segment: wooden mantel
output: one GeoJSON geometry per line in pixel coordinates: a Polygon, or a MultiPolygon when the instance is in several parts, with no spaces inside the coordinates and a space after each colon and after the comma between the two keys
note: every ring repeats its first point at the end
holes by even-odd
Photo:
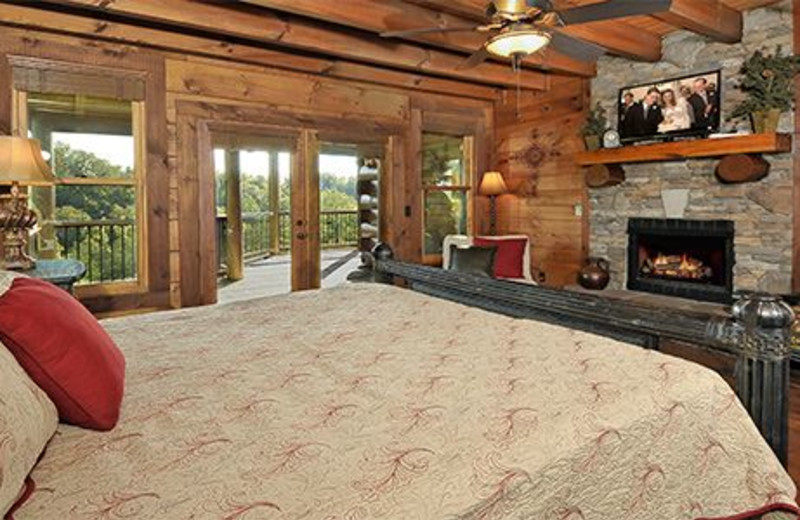
{"type": "Polygon", "coordinates": [[[792,151],[792,138],[790,134],[768,133],[709,139],[688,140],[644,145],[637,145],[583,152],[577,154],[577,162],[582,166],[602,165],[681,160],[691,158],[714,157],[745,154],[787,153],[792,151]]]}

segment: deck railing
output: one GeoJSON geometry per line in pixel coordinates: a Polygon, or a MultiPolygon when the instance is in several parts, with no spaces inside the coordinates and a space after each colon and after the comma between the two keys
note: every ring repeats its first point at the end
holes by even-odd
{"type": "MultiPolygon", "coordinates": [[[[106,219],[81,221],[60,221],[45,225],[52,225],[58,246],[58,257],[79,260],[87,266],[87,273],[81,283],[94,283],[133,280],[137,278],[138,234],[135,219],[106,219]]],[[[279,232],[277,250],[273,250],[269,212],[243,214],[243,243],[245,260],[288,251],[291,244],[291,221],[289,212],[280,212],[278,216],[279,232]]],[[[321,211],[320,218],[320,238],[322,248],[357,246],[358,242],[358,212],[354,210],[321,211]]],[[[226,244],[225,235],[227,224],[227,217],[217,217],[219,265],[223,266],[226,258],[226,244]]],[[[40,257],[44,257],[43,252],[36,252],[40,257]]]]}
{"type": "Polygon", "coordinates": [[[62,258],[69,258],[78,260],[86,264],[87,272],[81,283],[92,283],[131,280],[137,279],[138,236],[135,221],[131,219],[122,219],[116,220],[108,219],[106,220],[74,221],[60,221],[52,223],[58,245],[58,255],[62,258]]]}
{"type": "MultiPolygon", "coordinates": [[[[283,211],[278,214],[278,224],[279,234],[277,246],[277,250],[273,250],[270,222],[271,213],[267,212],[253,213],[246,213],[242,215],[244,259],[247,260],[273,254],[289,251],[291,246],[291,220],[289,211],[283,211]]],[[[358,212],[354,210],[325,210],[320,212],[320,240],[322,248],[346,247],[358,245],[358,212]]],[[[225,235],[227,231],[227,216],[217,216],[218,260],[220,267],[224,266],[227,256],[225,235]]]]}

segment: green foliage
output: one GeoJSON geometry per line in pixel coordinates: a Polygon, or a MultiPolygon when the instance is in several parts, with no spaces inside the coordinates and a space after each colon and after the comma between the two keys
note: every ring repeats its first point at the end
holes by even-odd
{"type": "MultiPolygon", "coordinates": [[[[460,185],[463,176],[462,141],[461,137],[451,137],[433,134],[427,134],[423,136],[422,165],[422,176],[423,184],[430,186],[441,186],[455,183],[460,185]]],[[[429,254],[436,254],[441,252],[442,244],[444,237],[449,234],[459,233],[457,216],[461,211],[460,201],[451,199],[450,193],[441,191],[429,191],[425,199],[425,252],[429,254]]]]}
{"type": "Polygon", "coordinates": [[[358,207],[355,196],[337,190],[325,189],[320,192],[320,206],[322,211],[331,210],[356,210],[358,207]]]}
{"type": "Polygon", "coordinates": [[[792,109],[794,98],[794,79],[800,67],[800,57],[782,55],[782,49],[779,45],[773,54],[760,50],[755,51],[752,56],[743,63],[740,72],[743,76],[737,88],[747,95],[746,99],[736,106],[730,117],[743,117],[755,112],[777,109],[781,111],[786,111],[792,109]]]}
{"type": "MultiPolygon", "coordinates": [[[[56,190],[56,219],[61,220],[74,220],[131,219],[135,218],[135,191],[132,187],[118,186],[89,186],[61,185],[56,190]]],[[[54,148],[54,161],[59,177],[84,178],[129,178],[132,173],[89,152],[73,149],[64,143],[58,143],[54,148]]]]}
{"type": "MultiPolygon", "coordinates": [[[[62,222],[78,222],[102,220],[113,220],[116,224],[90,227],[82,225],[59,229],[57,234],[59,243],[66,256],[80,260],[87,265],[87,275],[83,282],[94,282],[120,280],[136,278],[137,243],[135,189],[129,186],[61,185],[56,188],[56,201],[55,220],[62,222]]],[[[91,153],[60,143],[54,147],[53,158],[59,177],[84,178],[129,178],[133,172],[125,170],[91,153]]]]}
{"type": "Polygon", "coordinates": [[[599,136],[603,134],[607,128],[608,121],[606,116],[607,112],[598,101],[594,109],[590,110],[585,123],[581,131],[581,136],[599,136]]]}

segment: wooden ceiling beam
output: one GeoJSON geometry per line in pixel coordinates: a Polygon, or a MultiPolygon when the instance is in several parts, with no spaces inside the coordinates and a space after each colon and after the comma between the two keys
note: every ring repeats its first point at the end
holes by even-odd
{"type": "Polygon", "coordinates": [[[715,40],[726,43],[736,43],[742,40],[743,32],[743,17],[741,12],[724,4],[719,0],[672,0],[671,6],[667,12],[652,15],[662,21],[709,37],[715,40]]]}
{"type": "MultiPolygon", "coordinates": [[[[649,32],[641,30],[630,24],[617,20],[612,23],[600,22],[573,26],[563,29],[564,33],[604,47],[613,54],[640,61],[659,61],[662,55],[662,42],[660,36],[649,32]]],[[[403,0],[406,4],[430,7],[454,15],[464,17],[477,22],[487,20],[484,13],[488,0],[449,0],[445,2],[438,0],[403,0]]]]}
{"type": "Polygon", "coordinates": [[[469,70],[462,70],[463,55],[403,43],[379,40],[372,36],[350,31],[335,31],[310,21],[286,18],[262,9],[232,8],[230,4],[209,3],[186,0],[113,0],[41,0],[37,5],[56,5],[62,7],[84,8],[86,14],[105,12],[121,17],[125,21],[146,20],[160,23],[179,33],[182,29],[188,32],[199,30],[209,34],[232,37],[248,42],[257,42],[274,46],[298,49],[321,55],[332,56],[354,61],[456,79],[472,83],[509,86],[515,86],[518,82],[523,89],[546,90],[549,83],[546,74],[526,69],[517,74],[506,65],[488,62],[469,70]]]}
{"type": "MultiPolygon", "coordinates": [[[[5,25],[4,35],[16,32],[8,26],[17,27],[19,32],[35,29],[58,34],[64,34],[114,43],[142,46],[177,53],[220,59],[305,73],[312,73],[333,78],[353,80],[374,84],[426,92],[487,100],[495,100],[499,90],[490,87],[446,79],[377,68],[356,63],[333,59],[323,59],[294,55],[290,53],[230,43],[155,29],[95,20],[87,17],[59,13],[16,5],[3,5],[0,9],[0,25],[5,25]]],[[[29,31],[27,37],[33,37],[29,31]]]]}
{"type": "MultiPolygon", "coordinates": [[[[480,24],[474,20],[406,3],[399,0],[347,0],[347,8],[343,10],[341,5],[334,2],[321,2],[317,0],[238,0],[241,2],[376,33],[434,27],[468,27],[480,24]]],[[[404,39],[437,46],[470,54],[483,46],[489,36],[484,33],[466,31],[454,33],[433,33],[410,36],[404,39]]],[[[537,68],[587,77],[593,77],[596,73],[595,63],[579,61],[554,51],[549,51],[526,58],[525,64],[537,68]]]]}

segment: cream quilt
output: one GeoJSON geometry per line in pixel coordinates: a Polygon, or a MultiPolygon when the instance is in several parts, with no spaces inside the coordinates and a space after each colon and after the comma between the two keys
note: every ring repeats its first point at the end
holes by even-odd
{"type": "Polygon", "coordinates": [[[318,519],[322,520],[399,519],[673,520],[723,517],[785,504],[794,507],[795,487],[749,419],[730,387],[715,373],[691,363],[596,336],[549,325],[504,317],[391,287],[359,285],[242,303],[105,321],[128,359],[127,392],[120,424],[113,432],[97,433],[62,425],[33,475],[38,488],[16,519],[318,519]]]}

